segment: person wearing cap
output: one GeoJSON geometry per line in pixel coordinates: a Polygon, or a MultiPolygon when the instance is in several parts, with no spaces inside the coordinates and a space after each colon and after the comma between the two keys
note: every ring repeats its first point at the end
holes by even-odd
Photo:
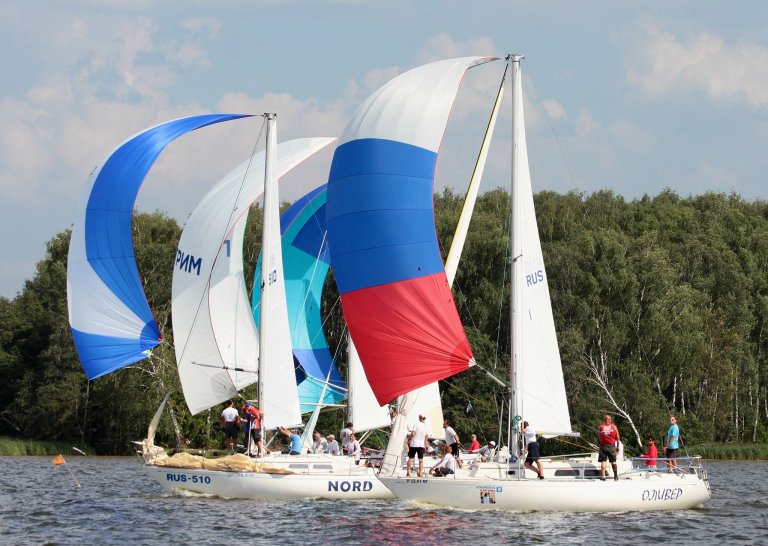
{"type": "Polygon", "coordinates": [[[410,477],[413,464],[414,458],[418,457],[419,460],[418,465],[417,477],[422,477],[423,473],[423,462],[424,454],[428,444],[429,439],[425,423],[426,419],[424,415],[419,415],[419,422],[414,425],[408,437],[408,446],[409,446],[406,476],[410,477]]]}
{"type": "Polygon", "coordinates": [[[317,454],[318,453],[328,453],[328,443],[326,439],[322,437],[319,431],[315,431],[313,435],[314,440],[313,443],[312,452],[317,454]]]}
{"type": "Polygon", "coordinates": [[[648,448],[645,453],[641,455],[641,458],[645,459],[646,463],[646,468],[651,471],[657,471],[657,465],[658,449],[655,443],[655,439],[650,435],[647,439],[648,448]]]}
{"type": "Polygon", "coordinates": [[[344,454],[348,454],[348,445],[350,440],[350,436],[353,431],[353,426],[352,422],[347,422],[344,428],[340,432],[339,440],[344,454]]]}
{"type": "Polygon", "coordinates": [[[301,437],[297,434],[295,430],[290,430],[279,426],[278,430],[290,440],[290,446],[289,455],[301,455],[301,437]]]}
{"type": "Polygon", "coordinates": [[[261,423],[264,417],[263,412],[249,401],[248,400],[242,408],[245,422],[245,436],[246,452],[248,456],[252,456],[252,444],[257,445],[256,456],[262,456],[264,451],[262,443],[261,430],[261,423]]]}
{"type": "Polygon", "coordinates": [[[487,445],[482,447],[478,452],[481,457],[481,461],[484,462],[491,461],[495,452],[496,442],[490,439],[487,444],[487,445]]]}
{"type": "Polygon", "coordinates": [[[334,435],[331,434],[327,436],[327,452],[331,455],[340,455],[340,451],[339,444],[334,435]]]}

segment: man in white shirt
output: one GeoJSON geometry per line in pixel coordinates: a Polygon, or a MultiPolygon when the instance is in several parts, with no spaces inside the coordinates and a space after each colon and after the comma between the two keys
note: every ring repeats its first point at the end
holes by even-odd
{"type": "Polygon", "coordinates": [[[423,460],[424,454],[428,441],[428,437],[425,422],[426,418],[422,415],[419,415],[419,422],[415,424],[409,436],[408,443],[409,447],[407,469],[406,476],[410,477],[414,459],[417,455],[419,460],[418,467],[417,477],[422,477],[423,473],[423,460]]]}
{"type": "Polygon", "coordinates": [[[239,426],[240,418],[239,413],[234,406],[234,401],[229,400],[227,406],[222,412],[220,417],[220,421],[225,433],[225,446],[227,450],[235,451],[237,447],[237,438],[239,434],[239,426]]]}
{"type": "Polygon", "coordinates": [[[350,457],[354,457],[355,463],[357,465],[359,465],[362,451],[361,446],[354,433],[350,434],[350,440],[347,449],[347,453],[350,457]]]}
{"type": "Polygon", "coordinates": [[[453,455],[460,469],[462,467],[461,462],[459,458],[459,449],[460,443],[459,438],[456,432],[452,427],[449,419],[445,419],[443,423],[443,427],[445,430],[445,442],[451,449],[453,455]]]}
{"type": "Polygon", "coordinates": [[[315,431],[312,438],[314,438],[312,452],[315,453],[327,453],[328,447],[328,443],[325,438],[323,438],[319,432],[315,431]]]}
{"type": "Polygon", "coordinates": [[[348,445],[350,440],[350,436],[353,431],[353,426],[352,422],[347,422],[344,428],[340,432],[340,436],[339,438],[342,450],[344,454],[348,454],[348,445]]]}
{"type": "Polygon", "coordinates": [[[331,455],[340,455],[340,450],[338,442],[333,434],[327,435],[327,452],[331,455]]]}
{"type": "Polygon", "coordinates": [[[540,460],[539,447],[536,437],[536,433],[532,426],[526,421],[522,423],[525,449],[527,455],[525,461],[525,468],[529,469],[537,473],[538,479],[544,479],[543,467],[540,460]],[[532,466],[535,462],[536,467],[532,466]]]}

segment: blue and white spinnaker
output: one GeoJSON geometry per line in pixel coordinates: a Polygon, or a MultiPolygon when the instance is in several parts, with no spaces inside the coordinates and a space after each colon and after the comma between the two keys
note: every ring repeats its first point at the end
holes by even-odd
{"type": "Polygon", "coordinates": [[[158,156],[169,143],[188,132],[213,124],[249,116],[236,114],[207,114],[173,120],[148,129],[130,138],[115,149],[91,176],[91,182],[84,194],[73,226],[69,251],[67,281],[69,321],[80,360],[89,381],[145,358],[162,339],[161,334],[147,302],[137,269],[131,233],[132,212],[138,191],[146,175],[158,156]]]}

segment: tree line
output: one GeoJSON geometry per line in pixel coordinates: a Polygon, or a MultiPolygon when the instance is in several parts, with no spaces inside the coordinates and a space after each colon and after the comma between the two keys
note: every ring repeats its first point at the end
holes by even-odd
{"type": "MultiPolygon", "coordinates": [[[[646,435],[661,436],[672,412],[677,415],[687,442],[768,442],[768,343],[765,326],[768,315],[768,203],[713,193],[683,198],[670,191],[629,201],[607,190],[591,194],[542,192],[534,197],[574,429],[594,441],[594,429],[605,412],[613,414],[629,448],[646,435]]],[[[172,417],[162,419],[157,441],[165,446],[187,441],[193,447],[221,445],[217,407],[192,417],[186,408],[176,372],[171,323],[171,280],[180,226],[161,212],[135,213],[133,225],[136,259],[151,308],[165,338],[151,358],[88,383],[78,361],[67,320],[66,269],[69,231],[59,233],[48,242],[45,256],[16,298],[0,298],[0,435],[72,442],[108,455],[130,453],[132,441],[144,438],[150,418],[168,391],[172,417]]],[[[508,377],[509,333],[508,255],[509,237],[509,195],[499,188],[479,196],[454,287],[454,296],[477,361],[500,377],[508,377]]],[[[472,433],[494,440],[507,425],[502,418],[508,394],[476,369],[440,382],[444,411],[464,440],[472,433]]],[[[322,296],[328,342],[345,375],[346,329],[339,310],[338,295],[331,273],[322,296]]],[[[435,196],[436,231],[444,255],[448,251],[464,198],[446,189],[435,196]]],[[[260,214],[251,214],[246,235],[245,263],[255,264],[259,244],[260,214]]],[[[330,409],[321,414],[318,430],[336,434],[345,419],[343,409],[330,409]]],[[[372,441],[384,443],[382,434],[372,441]]]]}

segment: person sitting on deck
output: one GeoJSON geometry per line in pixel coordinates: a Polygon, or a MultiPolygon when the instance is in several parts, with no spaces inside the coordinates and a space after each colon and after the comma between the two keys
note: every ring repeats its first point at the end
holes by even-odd
{"type": "Polygon", "coordinates": [[[443,454],[440,461],[430,468],[429,473],[437,477],[443,477],[448,475],[455,474],[456,466],[456,460],[452,453],[451,447],[443,442],[439,448],[443,454]]]}
{"type": "Polygon", "coordinates": [[[288,438],[290,442],[290,448],[289,455],[301,455],[301,437],[297,434],[295,430],[289,430],[280,426],[279,431],[288,438]]]}

